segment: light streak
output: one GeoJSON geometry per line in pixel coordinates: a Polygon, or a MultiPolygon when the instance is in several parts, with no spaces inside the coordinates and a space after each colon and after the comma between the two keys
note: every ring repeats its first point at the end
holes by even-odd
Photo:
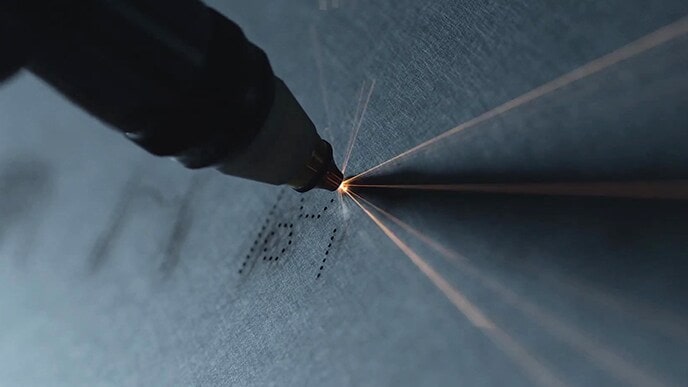
{"type": "Polygon", "coordinates": [[[345,173],[354,145],[364,117],[368,107],[376,82],[373,78],[370,88],[369,88],[366,100],[362,107],[362,109],[357,121],[354,122],[354,127],[352,128],[352,132],[345,156],[342,165],[342,173],[345,173]]]}
{"type": "Polygon", "coordinates": [[[318,38],[318,34],[315,26],[313,24],[310,29],[315,60],[317,70],[318,74],[318,79],[323,101],[324,106],[327,125],[325,129],[327,130],[331,127],[330,114],[330,108],[328,98],[328,94],[325,85],[324,73],[323,68],[322,52],[320,43],[318,38]]]}
{"type": "Polygon", "coordinates": [[[347,181],[343,181],[337,189],[337,192],[343,195],[344,194],[346,194],[349,190],[349,185],[347,181]]]}
{"type": "Polygon", "coordinates": [[[675,339],[688,343],[688,320],[665,309],[661,309],[654,305],[640,302],[636,300],[632,302],[617,296],[597,287],[593,284],[580,279],[553,273],[547,270],[526,263],[522,267],[528,271],[538,276],[539,281],[545,281],[559,289],[585,299],[589,302],[594,303],[606,310],[624,314],[628,318],[648,326],[652,327],[662,334],[673,337],[675,339]]]}
{"type": "Polygon", "coordinates": [[[595,365],[608,372],[626,384],[636,386],[664,386],[664,382],[633,364],[629,363],[617,354],[597,343],[596,339],[591,337],[572,326],[546,312],[536,305],[523,298],[497,281],[483,274],[465,257],[449,249],[393,215],[352,192],[355,196],[405,230],[425,243],[440,254],[460,270],[477,278],[485,287],[498,294],[505,301],[529,317],[546,330],[566,343],[571,347],[585,354],[589,359],[593,360],[595,365]]]}
{"type": "Polygon", "coordinates": [[[688,17],[684,17],[599,58],[592,61],[538,87],[451,129],[387,160],[357,175],[352,179],[357,179],[389,164],[434,144],[441,140],[491,119],[544,96],[577,81],[599,72],[605,69],[682,35],[688,33],[688,17]]]}
{"type": "Polygon", "coordinates": [[[486,336],[527,373],[532,380],[543,386],[565,386],[566,384],[562,381],[505,332],[497,326],[478,308],[434,270],[428,263],[397,236],[378,218],[366,208],[349,191],[348,195],[383,232],[421,271],[475,327],[481,330],[486,336]]]}
{"type": "Polygon", "coordinates": [[[356,125],[363,102],[363,99],[366,82],[365,83],[365,79],[360,88],[358,95],[356,107],[353,116],[351,120],[352,126],[351,130],[347,144],[347,147],[344,154],[345,155],[342,161],[346,161],[346,155],[348,152],[348,150],[355,138],[353,138],[356,125]]]}
{"type": "Polygon", "coordinates": [[[545,195],[609,197],[644,199],[677,199],[688,200],[688,180],[645,181],[613,182],[576,182],[542,183],[493,183],[463,184],[355,184],[349,179],[345,181],[347,187],[416,190],[463,192],[545,195]]]}

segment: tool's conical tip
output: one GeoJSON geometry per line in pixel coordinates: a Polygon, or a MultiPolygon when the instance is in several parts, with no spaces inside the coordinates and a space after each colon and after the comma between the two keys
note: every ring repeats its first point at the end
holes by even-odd
{"type": "Polygon", "coordinates": [[[331,191],[335,191],[339,189],[342,185],[343,181],[343,174],[335,164],[332,162],[328,166],[321,180],[317,185],[318,188],[322,188],[331,191]]]}
{"type": "Polygon", "coordinates": [[[333,191],[337,191],[341,186],[343,182],[343,174],[335,164],[331,145],[323,139],[322,144],[324,163],[323,162],[324,171],[315,187],[333,191]]]}
{"type": "Polygon", "coordinates": [[[342,186],[343,180],[343,174],[335,164],[331,145],[324,140],[320,140],[310,160],[306,166],[303,173],[297,181],[297,183],[291,185],[299,192],[306,192],[314,188],[319,188],[331,191],[336,191],[342,186]]]}

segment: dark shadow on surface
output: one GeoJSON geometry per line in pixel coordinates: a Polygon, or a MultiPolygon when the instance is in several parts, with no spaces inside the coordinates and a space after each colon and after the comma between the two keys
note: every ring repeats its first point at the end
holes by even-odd
{"type": "Polygon", "coordinates": [[[150,199],[155,208],[162,210],[175,209],[173,220],[169,224],[169,231],[166,241],[159,246],[162,257],[159,261],[157,269],[162,279],[167,279],[181,261],[180,253],[191,228],[193,217],[192,205],[196,194],[203,189],[208,179],[205,175],[199,175],[191,180],[185,193],[179,198],[169,198],[157,188],[145,184],[142,177],[139,173],[134,173],[125,184],[113,208],[105,226],[100,233],[95,242],[87,260],[88,274],[93,275],[102,270],[128,223],[133,217],[137,216],[145,199],[150,199]]]}
{"type": "MultiPolygon", "coordinates": [[[[688,354],[688,282],[688,200],[669,200],[471,193],[356,187],[354,192],[393,215],[449,250],[467,259],[478,271],[524,297],[532,303],[571,323],[580,330],[600,337],[615,350],[666,374],[669,379],[682,380],[681,365],[676,360],[688,354]]],[[[466,271],[442,264],[439,254],[378,212],[381,219],[420,254],[427,257],[435,268],[460,288],[472,289],[465,281],[466,271]]],[[[453,177],[397,174],[361,180],[365,184],[445,183],[458,181],[453,177]]],[[[487,304],[501,302],[494,294],[487,304]]]]}
{"type": "MultiPolygon", "coordinates": [[[[688,284],[684,280],[688,273],[688,200],[667,200],[486,193],[445,192],[438,191],[356,187],[355,192],[402,218],[404,214],[416,219],[426,227],[436,227],[450,235],[454,225],[474,237],[501,248],[509,263],[536,259],[527,251],[540,250],[539,256],[548,256],[547,262],[533,261],[534,265],[544,264],[568,270],[578,270],[579,274],[609,288],[621,289],[649,279],[645,275],[648,269],[663,275],[654,280],[664,280],[663,290],[642,295],[660,302],[676,301],[675,305],[688,312],[681,298],[688,296],[688,284]]],[[[359,179],[356,184],[440,184],[463,182],[517,182],[520,176],[484,176],[480,179],[467,175],[424,175],[412,173],[397,173],[379,177],[359,179]]],[[[462,235],[452,235],[457,243],[462,235]]],[[[529,181],[548,181],[542,178],[529,181]]],[[[495,258],[481,257],[489,261],[495,258]]]]}
{"type": "Polygon", "coordinates": [[[89,274],[92,275],[100,271],[109,256],[111,250],[122,231],[127,219],[131,214],[132,202],[140,195],[140,191],[137,191],[141,178],[138,174],[134,174],[127,182],[124,186],[105,227],[100,233],[96,240],[87,260],[87,269],[89,274]]]}
{"type": "Polygon", "coordinates": [[[196,196],[203,188],[208,180],[206,175],[194,177],[191,181],[187,190],[178,205],[178,211],[167,242],[163,248],[162,262],[159,265],[158,269],[163,279],[167,279],[178,265],[181,259],[181,252],[185,242],[192,228],[193,216],[193,203],[196,196]]]}
{"type": "Polygon", "coordinates": [[[578,169],[545,171],[517,171],[507,164],[502,170],[493,166],[488,169],[464,169],[460,172],[429,172],[416,169],[412,167],[399,167],[393,172],[356,178],[352,184],[363,185],[434,184],[485,184],[492,183],[497,184],[516,183],[521,184],[525,183],[586,182],[616,182],[688,180],[688,168],[677,168],[672,165],[647,166],[639,165],[635,166],[629,165],[627,170],[617,170],[610,172],[591,170],[582,171],[578,169]]]}
{"type": "Polygon", "coordinates": [[[53,182],[52,169],[47,162],[31,156],[22,156],[5,160],[0,163],[0,244],[6,234],[13,230],[18,230],[23,234],[18,259],[24,261],[29,254],[33,241],[41,220],[41,210],[47,205],[47,201],[53,189],[53,182]]]}

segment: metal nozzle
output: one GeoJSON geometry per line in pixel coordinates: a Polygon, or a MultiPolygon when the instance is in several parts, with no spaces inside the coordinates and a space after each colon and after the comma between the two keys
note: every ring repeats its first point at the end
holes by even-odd
{"type": "Polygon", "coordinates": [[[341,185],[343,181],[343,174],[335,164],[331,145],[326,140],[321,140],[313,151],[310,159],[299,176],[290,185],[298,192],[306,192],[314,188],[320,188],[335,192],[341,185]]]}
{"type": "Polygon", "coordinates": [[[277,185],[288,184],[299,192],[305,192],[317,187],[333,191],[337,190],[343,181],[343,175],[334,163],[331,145],[320,138],[312,122],[284,83],[275,77],[275,98],[269,114],[255,138],[249,145],[233,154],[217,167],[222,173],[277,185]]]}

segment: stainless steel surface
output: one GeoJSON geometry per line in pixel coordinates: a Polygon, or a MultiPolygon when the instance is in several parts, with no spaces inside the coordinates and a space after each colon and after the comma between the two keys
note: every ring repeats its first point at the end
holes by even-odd
{"type": "MultiPolygon", "coordinates": [[[[36,79],[25,75],[0,89],[0,385],[74,385],[393,386],[532,386],[540,381],[525,364],[531,358],[568,386],[685,385],[688,380],[687,300],[688,203],[677,201],[463,194],[397,191],[364,197],[465,259],[453,262],[384,216],[379,218],[488,320],[470,319],[350,200],[319,189],[301,195],[290,190],[227,177],[212,171],[194,172],[148,155],[69,104],[36,79]],[[525,352],[514,352],[506,336],[525,352]]],[[[686,1],[392,1],[288,1],[261,0],[248,2],[212,2],[245,29],[249,38],[267,50],[277,74],[284,79],[327,141],[333,142],[341,166],[355,123],[361,122],[345,175],[357,174],[688,15],[686,1]],[[362,120],[352,119],[360,102],[365,103],[371,80],[376,82],[362,120]]],[[[440,181],[664,180],[688,177],[688,55],[688,39],[682,35],[448,138],[373,175],[411,182],[440,181]]]]}

